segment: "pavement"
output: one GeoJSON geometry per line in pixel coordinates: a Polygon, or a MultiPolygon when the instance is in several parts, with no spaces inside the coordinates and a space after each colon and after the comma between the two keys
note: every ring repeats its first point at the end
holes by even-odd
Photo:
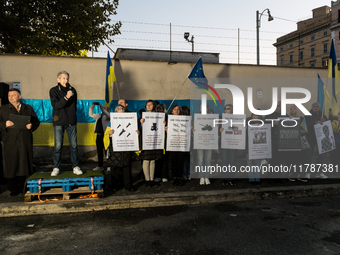
{"type": "MultiPolygon", "coordinates": [[[[24,194],[20,194],[15,197],[11,197],[5,185],[0,185],[0,217],[6,217],[45,214],[54,214],[91,211],[155,207],[164,206],[189,205],[211,203],[217,203],[254,200],[290,198],[292,199],[300,197],[315,196],[330,196],[340,194],[340,179],[330,178],[326,179],[312,178],[307,182],[296,181],[292,182],[287,179],[276,180],[268,179],[261,179],[260,184],[250,184],[247,179],[236,179],[236,186],[226,186],[222,185],[224,179],[211,179],[211,185],[199,186],[199,179],[185,181],[183,186],[174,186],[172,180],[150,188],[146,187],[144,182],[140,177],[141,165],[138,161],[133,164],[134,185],[137,191],[130,191],[123,189],[115,191],[104,191],[104,198],[94,199],[72,200],[54,201],[43,203],[37,201],[29,203],[24,203],[24,194]]],[[[91,170],[97,165],[92,162],[80,165],[83,171],[91,170]]],[[[39,171],[46,172],[51,171],[52,167],[51,165],[38,166],[39,171]]],[[[71,170],[71,165],[62,165],[61,170],[71,170]]]]}

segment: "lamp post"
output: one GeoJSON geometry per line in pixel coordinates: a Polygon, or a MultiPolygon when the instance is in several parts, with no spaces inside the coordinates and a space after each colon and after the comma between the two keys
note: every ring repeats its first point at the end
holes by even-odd
{"type": "Polygon", "coordinates": [[[270,11],[267,7],[266,9],[261,12],[261,15],[257,9],[256,14],[256,23],[257,39],[257,65],[261,64],[260,63],[260,57],[259,40],[259,29],[261,25],[260,22],[261,22],[261,18],[264,12],[267,11],[268,15],[268,21],[272,21],[274,18],[271,16],[270,11]]]}

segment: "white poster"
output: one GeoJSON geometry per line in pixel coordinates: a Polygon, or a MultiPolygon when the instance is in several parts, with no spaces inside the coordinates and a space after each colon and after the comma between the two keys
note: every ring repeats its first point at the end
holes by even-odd
{"type": "Polygon", "coordinates": [[[330,151],[336,149],[335,141],[333,132],[331,122],[330,120],[323,122],[323,124],[318,124],[314,125],[315,132],[316,136],[319,154],[322,154],[330,151]]]}
{"type": "Polygon", "coordinates": [[[221,148],[224,149],[233,149],[244,150],[245,148],[246,138],[245,134],[246,132],[245,125],[246,119],[246,115],[238,115],[222,113],[222,120],[221,124],[226,122],[226,124],[222,124],[221,139],[221,148]]]}
{"type": "Polygon", "coordinates": [[[191,122],[192,118],[191,116],[173,115],[168,115],[167,141],[166,151],[171,151],[184,151],[182,152],[190,151],[190,147],[191,127],[191,122]]]}
{"type": "Polygon", "coordinates": [[[271,125],[269,124],[265,124],[262,126],[248,126],[248,137],[249,159],[268,159],[272,157],[271,150],[271,125]]]}
{"type": "Polygon", "coordinates": [[[143,112],[141,117],[145,120],[142,126],[142,142],[142,148],[143,150],[147,150],[164,149],[164,138],[165,126],[163,122],[164,122],[165,118],[165,113],[147,112],[143,112]]]}
{"type": "Polygon", "coordinates": [[[208,114],[204,115],[200,114],[195,114],[194,117],[194,149],[210,149],[217,150],[218,148],[218,127],[216,124],[214,128],[214,120],[218,120],[219,118],[218,114],[208,114]]]}
{"type": "Polygon", "coordinates": [[[113,151],[139,151],[138,135],[136,131],[138,130],[137,119],[137,113],[110,113],[111,128],[114,132],[111,137],[112,137],[112,141],[113,151]]]}

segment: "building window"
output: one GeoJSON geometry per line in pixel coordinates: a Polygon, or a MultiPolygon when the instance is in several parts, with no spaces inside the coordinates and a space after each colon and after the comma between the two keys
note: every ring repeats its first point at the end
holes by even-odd
{"type": "Polygon", "coordinates": [[[310,63],[310,67],[315,67],[316,66],[316,62],[315,61],[311,61],[310,63]]]}
{"type": "Polygon", "coordinates": [[[339,32],[339,40],[340,38],[340,30],[339,32]]]}
{"type": "Polygon", "coordinates": [[[311,57],[313,57],[315,56],[315,47],[311,47],[311,55],[310,53],[311,57]]]}
{"type": "Polygon", "coordinates": [[[304,40],[302,39],[300,39],[300,45],[304,43],[304,40]]]}
{"type": "Polygon", "coordinates": [[[323,36],[327,36],[328,35],[328,31],[326,30],[324,31],[323,32],[323,36]]]}
{"type": "Polygon", "coordinates": [[[289,57],[289,63],[293,63],[293,54],[290,54],[289,57]]]}
{"type": "Polygon", "coordinates": [[[323,43],[323,51],[324,55],[326,53],[328,53],[328,43],[323,43]]]}
{"type": "Polygon", "coordinates": [[[338,9],[338,23],[340,23],[340,9],[338,9]]]}
{"type": "Polygon", "coordinates": [[[284,49],[284,47],[280,47],[280,51],[281,53],[284,49]]]}
{"type": "Polygon", "coordinates": [[[328,58],[323,58],[322,61],[322,67],[327,67],[328,65],[328,58]]]}
{"type": "Polygon", "coordinates": [[[280,58],[280,66],[283,66],[284,64],[284,57],[282,55],[280,58]]]}
{"type": "Polygon", "coordinates": [[[314,41],[315,39],[315,35],[312,35],[311,37],[311,41],[314,41]]]}
{"type": "Polygon", "coordinates": [[[304,50],[300,50],[299,55],[299,59],[302,60],[303,60],[303,54],[304,56],[303,51],[304,50]]]}
{"type": "Polygon", "coordinates": [[[293,43],[290,43],[289,47],[292,48],[293,48],[293,43]]]}

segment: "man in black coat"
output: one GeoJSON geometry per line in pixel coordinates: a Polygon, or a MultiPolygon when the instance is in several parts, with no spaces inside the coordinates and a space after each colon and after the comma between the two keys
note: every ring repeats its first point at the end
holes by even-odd
{"type": "Polygon", "coordinates": [[[58,85],[50,89],[50,96],[51,104],[53,108],[53,121],[55,141],[54,156],[54,163],[53,170],[50,176],[56,176],[59,174],[59,170],[61,163],[61,157],[63,144],[63,140],[65,129],[67,133],[70,145],[71,153],[71,158],[73,170],[73,174],[79,175],[83,174],[78,165],[78,158],[77,135],[77,93],[75,89],[69,84],[69,75],[66,71],[62,71],[57,74],[57,79],[58,85]]]}
{"type": "Polygon", "coordinates": [[[10,89],[8,93],[9,104],[2,106],[0,110],[0,129],[2,137],[3,155],[3,168],[4,176],[6,179],[7,185],[11,196],[15,196],[22,192],[24,188],[24,184],[27,176],[33,174],[33,137],[32,132],[36,130],[40,124],[35,112],[31,106],[20,102],[21,94],[18,89],[10,89]],[[11,115],[31,116],[30,121],[24,128],[16,127],[16,124],[11,121],[11,115]]]}

